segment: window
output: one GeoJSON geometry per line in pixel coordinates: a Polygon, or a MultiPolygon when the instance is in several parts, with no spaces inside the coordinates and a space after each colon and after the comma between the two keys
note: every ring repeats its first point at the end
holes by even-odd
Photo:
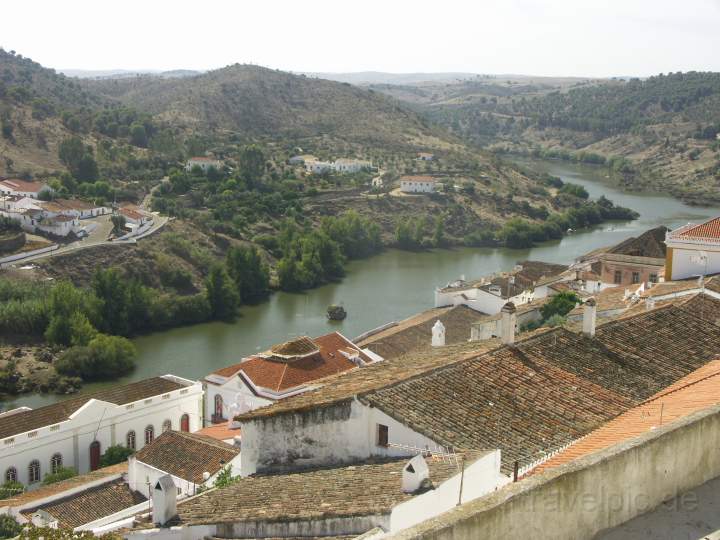
{"type": "Polygon", "coordinates": [[[28,474],[29,476],[28,481],[30,483],[35,483],[40,481],[40,463],[37,459],[30,462],[28,469],[28,474]]]}
{"type": "Polygon", "coordinates": [[[389,433],[388,426],[380,424],[378,424],[377,429],[377,446],[388,447],[388,437],[389,433]]]}
{"type": "Polygon", "coordinates": [[[620,270],[616,270],[614,273],[614,283],[617,284],[621,284],[622,282],[622,273],[620,270]]]}
{"type": "Polygon", "coordinates": [[[215,419],[213,420],[220,421],[223,419],[223,397],[219,394],[214,395],[214,413],[215,419]]]}
{"type": "Polygon", "coordinates": [[[51,458],[51,472],[54,474],[58,472],[61,469],[63,465],[63,461],[62,456],[60,453],[55,453],[51,458]]]}
{"type": "Polygon", "coordinates": [[[640,276],[639,272],[632,272],[632,284],[638,284],[640,281],[640,276]]]}
{"type": "Polygon", "coordinates": [[[172,428],[171,420],[167,419],[163,422],[162,427],[162,432],[164,433],[171,430],[172,428]]]}
{"type": "Polygon", "coordinates": [[[189,415],[187,414],[183,414],[180,419],[180,428],[182,432],[189,432],[189,415]]]}
{"type": "Polygon", "coordinates": [[[132,430],[127,433],[126,438],[126,447],[130,449],[135,450],[136,448],[136,436],[135,431],[132,430]]]}
{"type": "Polygon", "coordinates": [[[649,276],[649,281],[652,283],[657,283],[658,281],[658,275],[655,273],[651,273],[649,276]]]}
{"type": "Polygon", "coordinates": [[[150,444],[154,439],[154,428],[151,424],[145,428],[144,437],[145,435],[145,444],[150,444]]]}
{"type": "Polygon", "coordinates": [[[5,475],[5,482],[17,482],[18,475],[17,474],[17,470],[15,467],[11,467],[6,470],[5,475]]]}

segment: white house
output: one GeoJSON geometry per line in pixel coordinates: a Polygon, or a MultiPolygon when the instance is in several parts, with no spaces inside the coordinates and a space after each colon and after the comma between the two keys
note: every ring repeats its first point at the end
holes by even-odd
{"type": "Polygon", "coordinates": [[[40,194],[47,192],[50,193],[53,191],[49,185],[43,182],[35,181],[28,181],[17,179],[9,179],[5,180],[0,180],[0,194],[5,195],[9,195],[22,197],[39,198],[40,194]]]}
{"type": "Polygon", "coordinates": [[[314,380],[358,368],[382,360],[378,355],[358,347],[337,331],[317,338],[301,337],[273,347],[269,351],[245,358],[240,363],[217,370],[205,377],[206,403],[205,417],[207,422],[220,423],[232,419],[235,415],[268,405],[278,400],[301,393],[311,388],[314,380]]]}
{"type": "Polygon", "coordinates": [[[206,173],[210,168],[214,168],[218,170],[221,170],[223,166],[223,162],[217,159],[209,157],[191,157],[187,162],[185,168],[188,171],[192,170],[196,166],[206,173]]]}
{"type": "Polygon", "coordinates": [[[13,195],[8,195],[0,198],[0,214],[18,222],[25,231],[32,233],[44,232],[52,235],[65,237],[71,233],[77,234],[84,230],[94,228],[96,224],[80,224],[80,219],[102,215],[109,212],[108,208],[77,200],[59,199],[48,201],[42,201],[29,197],[13,195]]]}
{"type": "Polygon", "coordinates": [[[307,159],[305,162],[305,167],[307,171],[316,174],[321,174],[333,170],[333,165],[331,162],[323,161],[312,159],[313,160],[307,159]]]}
{"type": "Polygon", "coordinates": [[[332,164],[334,171],[341,173],[353,173],[365,170],[370,169],[372,165],[371,162],[364,160],[343,158],[339,158],[332,164]]]}
{"type": "Polygon", "coordinates": [[[31,489],[38,486],[45,475],[62,467],[72,467],[80,474],[99,468],[101,455],[109,446],[122,445],[139,450],[167,428],[189,431],[199,430],[202,425],[202,384],[171,375],[165,375],[121,386],[113,386],[95,393],[82,395],[36,409],[23,407],[0,414],[0,472],[3,481],[19,481],[31,489]]]}
{"type": "Polygon", "coordinates": [[[147,495],[147,486],[157,483],[158,479],[166,474],[171,475],[181,497],[194,495],[202,488],[209,488],[213,486],[220,472],[226,468],[230,469],[231,476],[240,475],[240,448],[199,434],[168,430],[129,458],[128,473],[128,483],[131,489],[147,495]]]}
{"type": "Polygon", "coordinates": [[[434,154],[425,152],[418,152],[417,157],[418,161],[433,161],[434,159],[434,154]]]}
{"type": "Polygon", "coordinates": [[[665,241],[666,247],[665,281],[678,280],[703,275],[714,274],[720,272],[720,216],[701,224],[688,224],[672,231],[666,233],[665,241]]]}
{"type": "Polygon", "coordinates": [[[400,190],[405,193],[434,193],[436,190],[436,179],[430,176],[414,175],[416,176],[402,176],[400,179],[400,190]]]}

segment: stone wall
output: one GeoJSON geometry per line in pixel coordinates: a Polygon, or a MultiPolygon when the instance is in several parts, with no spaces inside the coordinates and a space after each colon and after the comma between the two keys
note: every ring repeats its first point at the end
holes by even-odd
{"type": "Polygon", "coordinates": [[[394,535],[393,539],[451,540],[502,539],[567,539],[590,538],[602,530],[616,526],[720,475],[720,406],[715,406],[649,432],[640,437],[623,443],[505,487],[490,495],[479,499],[394,535]]]}

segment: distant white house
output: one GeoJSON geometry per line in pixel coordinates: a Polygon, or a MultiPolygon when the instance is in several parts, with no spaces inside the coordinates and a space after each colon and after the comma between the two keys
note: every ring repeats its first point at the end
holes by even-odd
{"type": "Polygon", "coordinates": [[[372,165],[371,162],[365,160],[341,158],[332,163],[334,171],[341,173],[353,173],[365,170],[370,169],[372,165]]]}
{"type": "Polygon", "coordinates": [[[400,190],[405,193],[432,193],[436,191],[436,179],[430,176],[418,175],[411,176],[402,176],[400,179],[400,190]]]}
{"type": "Polygon", "coordinates": [[[314,174],[321,174],[333,170],[332,163],[326,161],[312,160],[305,160],[305,166],[306,170],[314,174]]]}
{"type": "Polygon", "coordinates": [[[94,228],[95,224],[81,224],[80,219],[102,215],[111,211],[107,207],[95,205],[76,200],[58,199],[51,201],[42,201],[31,197],[14,195],[8,195],[0,198],[0,214],[18,222],[25,231],[32,233],[46,233],[58,236],[65,237],[71,233],[80,234],[83,230],[88,231],[94,228]]]}
{"type": "Polygon", "coordinates": [[[214,158],[206,157],[191,157],[187,162],[185,168],[188,172],[192,169],[197,166],[203,170],[203,172],[207,172],[210,168],[214,168],[220,170],[223,166],[223,162],[214,158]]]}
{"type": "Polygon", "coordinates": [[[433,161],[435,157],[434,154],[425,152],[418,152],[417,159],[421,161],[433,161]]]}
{"type": "Polygon", "coordinates": [[[27,197],[37,199],[43,192],[53,192],[52,188],[47,183],[36,181],[28,181],[17,179],[0,180],[0,194],[12,196],[27,197]]]}
{"type": "Polygon", "coordinates": [[[125,218],[126,228],[132,231],[134,231],[153,221],[153,215],[133,206],[126,206],[118,209],[118,214],[125,218]]]}

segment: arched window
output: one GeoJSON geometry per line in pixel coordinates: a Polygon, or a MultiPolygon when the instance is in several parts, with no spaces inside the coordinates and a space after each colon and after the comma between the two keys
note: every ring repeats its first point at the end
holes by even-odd
{"type": "Polygon", "coordinates": [[[35,483],[40,481],[40,474],[41,472],[40,467],[40,463],[38,460],[34,460],[29,463],[28,470],[29,477],[28,482],[31,483],[35,483]]]}
{"type": "Polygon", "coordinates": [[[16,482],[18,481],[18,477],[17,470],[15,467],[11,467],[6,470],[5,475],[5,482],[16,482]]]}
{"type": "Polygon", "coordinates": [[[223,418],[223,397],[219,394],[214,395],[214,413],[216,421],[221,421],[223,418]]]}
{"type": "Polygon", "coordinates": [[[169,419],[167,419],[163,422],[162,427],[162,432],[164,433],[171,430],[172,428],[171,420],[169,419]]]}
{"type": "Polygon", "coordinates": [[[183,414],[180,419],[180,430],[183,432],[189,432],[189,415],[187,414],[183,414]]]}
{"type": "Polygon", "coordinates": [[[144,436],[145,434],[145,444],[149,444],[153,442],[154,438],[154,428],[152,425],[148,425],[145,429],[144,436]]]}
{"type": "Polygon", "coordinates": [[[126,446],[128,449],[135,450],[136,448],[136,435],[134,430],[132,430],[127,433],[126,438],[126,446]]]}
{"type": "Polygon", "coordinates": [[[62,456],[60,453],[55,453],[51,458],[51,472],[54,474],[58,472],[61,469],[63,465],[63,461],[62,456]]]}

